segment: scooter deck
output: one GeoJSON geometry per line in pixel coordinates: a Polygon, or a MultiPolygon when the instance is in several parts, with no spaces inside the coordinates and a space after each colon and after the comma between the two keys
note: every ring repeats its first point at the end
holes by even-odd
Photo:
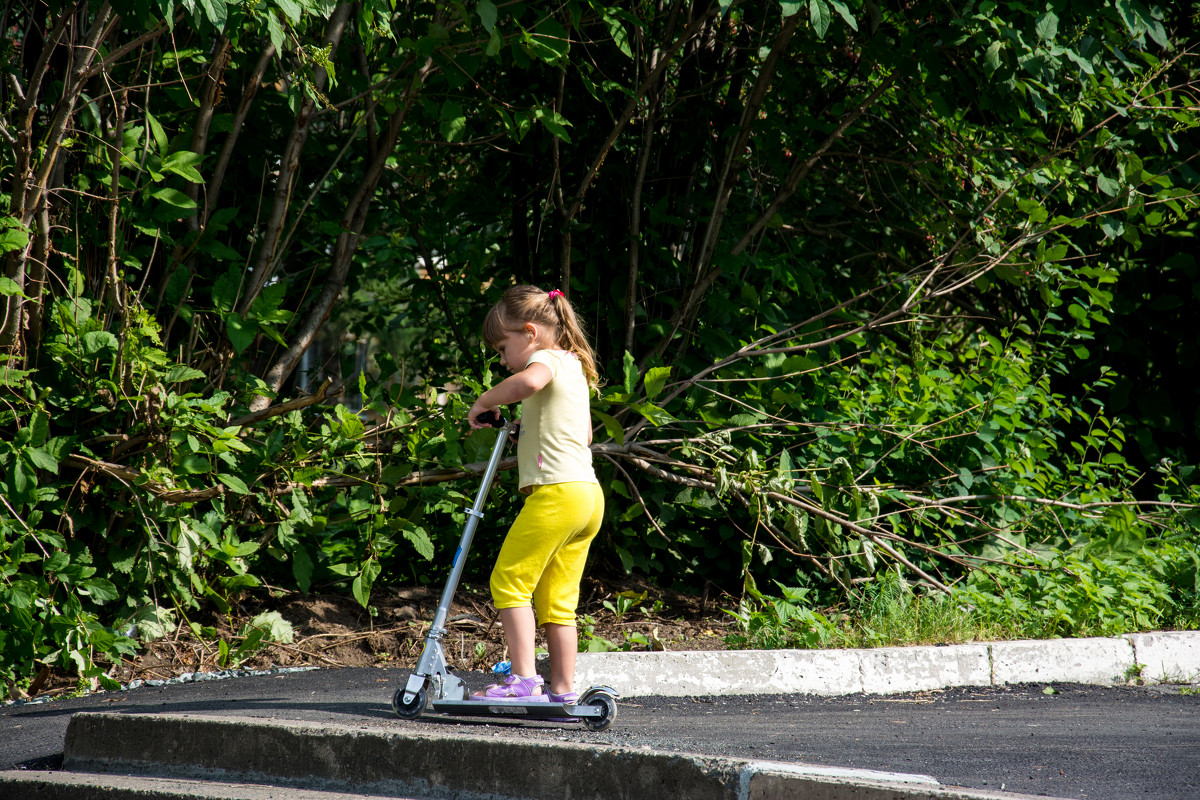
{"type": "Polygon", "coordinates": [[[598,706],[542,701],[521,702],[508,700],[504,701],[486,700],[436,700],[431,703],[432,711],[457,716],[475,716],[486,717],[507,716],[530,719],[597,718],[603,716],[604,710],[598,706]]]}

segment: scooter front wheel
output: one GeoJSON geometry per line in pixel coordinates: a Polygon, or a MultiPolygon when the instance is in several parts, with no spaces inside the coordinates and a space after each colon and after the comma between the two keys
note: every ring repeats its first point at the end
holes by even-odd
{"type": "Polygon", "coordinates": [[[586,705],[599,707],[601,712],[600,717],[582,717],[583,725],[590,731],[601,731],[607,729],[616,718],[617,710],[616,700],[610,695],[605,693],[599,693],[594,695],[586,701],[586,705]]]}
{"type": "Polygon", "coordinates": [[[422,687],[408,704],[404,702],[404,696],[406,692],[406,687],[400,687],[393,696],[392,707],[396,715],[404,719],[417,719],[424,711],[428,702],[428,696],[427,687],[422,687]]]}

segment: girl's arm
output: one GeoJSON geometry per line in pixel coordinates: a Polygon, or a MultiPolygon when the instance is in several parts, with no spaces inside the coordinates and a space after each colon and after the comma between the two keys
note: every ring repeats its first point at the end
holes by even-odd
{"type": "Polygon", "coordinates": [[[477,422],[477,417],[488,411],[497,410],[499,406],[520,402],[542,389],[552,380],[553,374],[549,367],[539,362],[534,362],[521,371],[510,376],[481,395],[475,402],[468,413],[468,420],[472,428],[480,428],[487,427],[477,422]]]}

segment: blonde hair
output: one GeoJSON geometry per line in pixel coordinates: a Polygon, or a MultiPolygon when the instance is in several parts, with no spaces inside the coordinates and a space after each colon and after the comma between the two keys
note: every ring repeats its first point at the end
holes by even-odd
{"type": "Polygon", "coordinates": [[[483,338],[488,345],[494,347],[500,343],[506,333],[520,330],[527,323],[533,323],[554,331],[554,336],[557,346],[574,354],[579,358],[589,385],[595,388],[600,384],[594,351],[588,342],[582,324],[569,301],[560,291],[547,292],[535,286],[520,285],[508,288],[488,313],[483,324],[483,338]]]}

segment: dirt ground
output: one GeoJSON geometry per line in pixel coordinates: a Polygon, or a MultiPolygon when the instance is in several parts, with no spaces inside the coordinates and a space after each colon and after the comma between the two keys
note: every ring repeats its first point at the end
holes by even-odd
{"type": "MultiPolygon", "coordinates": [[[[235,663],[222,656],[218,642],[196,638],[184,625],[165,638],[145,643],[137,658],[126,660],[109,674],[125,685],[134,680],[165,680],[190,672],[211,672],[229,668],[256,669],[309,666],[332,667],[415,666],[439,599],[441,587],[375,587],[370,601],[375,614],[361,607],[348,593],[282,597],[267,605],[247,605],[230,618],[193,620],[214,628],[233,650],[243,623],[262,610],[276,610],[294,627],[293,643],[263,643],[256,651],[235,663]]],[[[718,606],[728,606],[728,598],[690,597],[635,583],[618,586],[585,579],[579,609],[581,646],[595,650],[723,650],[726,636],[735,630],[735,620],[718,606]]],[[[503,630],[485,586],[460,586],[448,620],[444,648],[455,669],[481,670],[507,658],[503,630]]],[[[52,675],[39,690],[42,695],[79,691],[76,679],[52,675]]]]}

